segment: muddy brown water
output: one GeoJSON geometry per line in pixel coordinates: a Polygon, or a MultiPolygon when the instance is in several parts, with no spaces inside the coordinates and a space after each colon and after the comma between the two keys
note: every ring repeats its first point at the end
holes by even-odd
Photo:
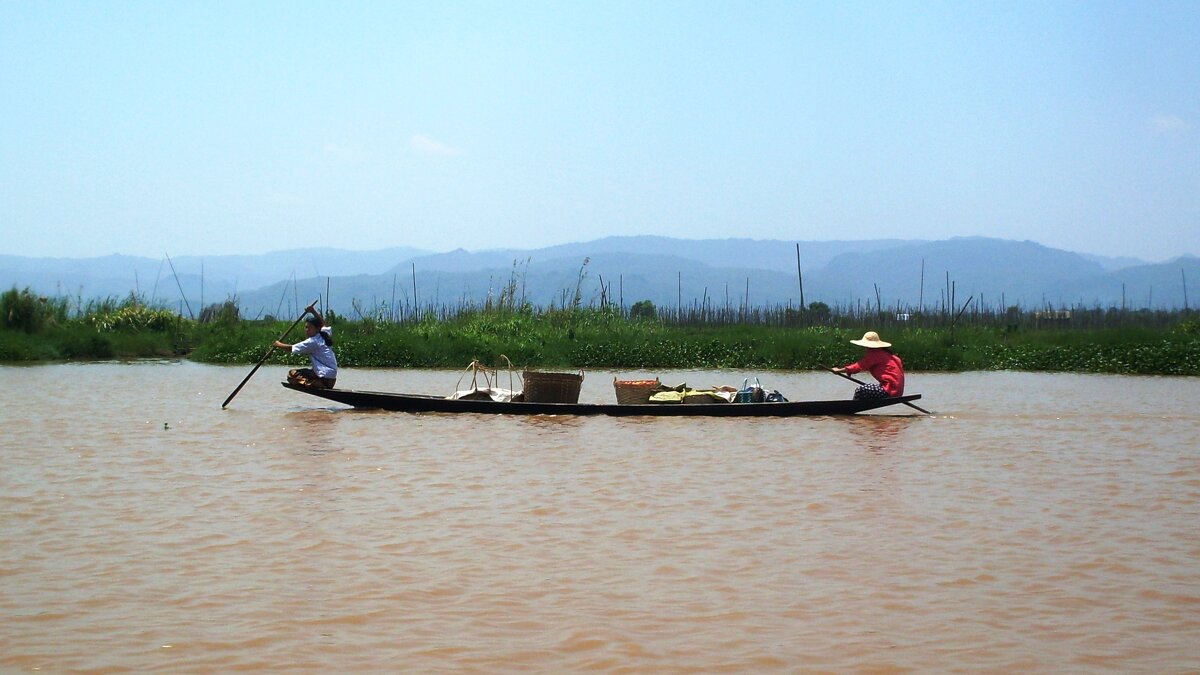
{"type": "MultiPolygon", "coordinates": [[[[174,362],[0,367],[5,400],[0,446],[0,666],[2,672],[946,672],[1197,672],[1200,662],[1200,379],[1006,373],[910,374],[909,387],[933,418],[900,407],[854,418],[724,419],[416,415],[352,410],[280,388],[281,367],[264,367],[224,411],[219,405],[249,369],[174,362]]],[[[338,384],[350,388],[431,393],[452,392],[460,372],[346,369],[338,384]]],[[[845,398],[851,385],[824,373],[753,373],[793,399],[845,398]]],[[[654,373],[671,383],[738,385],[746,372],[654,373]]],[[[612,372],[590,372],[580,400],[613,401],[612,372]]]]}

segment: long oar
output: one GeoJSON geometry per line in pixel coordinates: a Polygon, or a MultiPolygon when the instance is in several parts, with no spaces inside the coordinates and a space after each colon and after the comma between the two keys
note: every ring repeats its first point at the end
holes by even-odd
{"type": "MultiPolygon", "coordinates": [[[[836,371],[827,366],[821,366],[827,371],[864,386],[866,383],[850,375],[836,371]]],[[[923,413],[932,416],[932,413],[908,401],[903,401],[902,403],[923,413]]]]}
{"type": "MultiPolygon", "coordinates": [[[[266,352],[260,360],[240,383],[225,400],[221,406],[223,410],[239,392],[260,367],[262,366],[269,357],[274,349],[274,342],[268,348],[266,352]]],[[[304,319],[306,312],[302,312],[299,318],[277,339],[281,341],[304,319]]],[[[315,305],[317,301],[315,300],[310,306],[315,305]]]]}

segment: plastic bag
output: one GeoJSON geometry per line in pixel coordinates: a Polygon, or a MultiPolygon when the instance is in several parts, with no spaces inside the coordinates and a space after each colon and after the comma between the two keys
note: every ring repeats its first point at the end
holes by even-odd
{"type": "Polygon", "coordinates": [[[762,403],[765,399],[765,394],[757,377],[755,377],[753,384],[749,384],[749,378],[744,378],[742,387],[737,393],[736,402],[741,403],[762,403]]]}

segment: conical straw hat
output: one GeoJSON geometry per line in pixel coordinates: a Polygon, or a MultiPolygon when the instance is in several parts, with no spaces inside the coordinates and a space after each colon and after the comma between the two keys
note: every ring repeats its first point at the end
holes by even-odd
{"type": "Polygon", "coordinates": [[[877,333],[873,331],[867,331],[860,340],[850,340],[852,344],[868,348],[881,348],[892,347],[891,343],[882,341],[877,333]]]}

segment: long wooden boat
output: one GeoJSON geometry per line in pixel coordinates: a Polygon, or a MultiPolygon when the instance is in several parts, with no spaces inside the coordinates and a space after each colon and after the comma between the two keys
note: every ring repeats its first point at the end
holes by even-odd
{"type": "Polygon", "coordinates": [[[359,408],[407,412],[467,413],[522,415],[566,415],[764,417],[850,415],[921,399],[920,394],[873,400],[842,400],[696,404],[678,403],[642,404],[499,402],[490,400],[448,399],[440,396],[337,389],[313,389],[282,381],[284,387],[332,401],[359,408]]]}

